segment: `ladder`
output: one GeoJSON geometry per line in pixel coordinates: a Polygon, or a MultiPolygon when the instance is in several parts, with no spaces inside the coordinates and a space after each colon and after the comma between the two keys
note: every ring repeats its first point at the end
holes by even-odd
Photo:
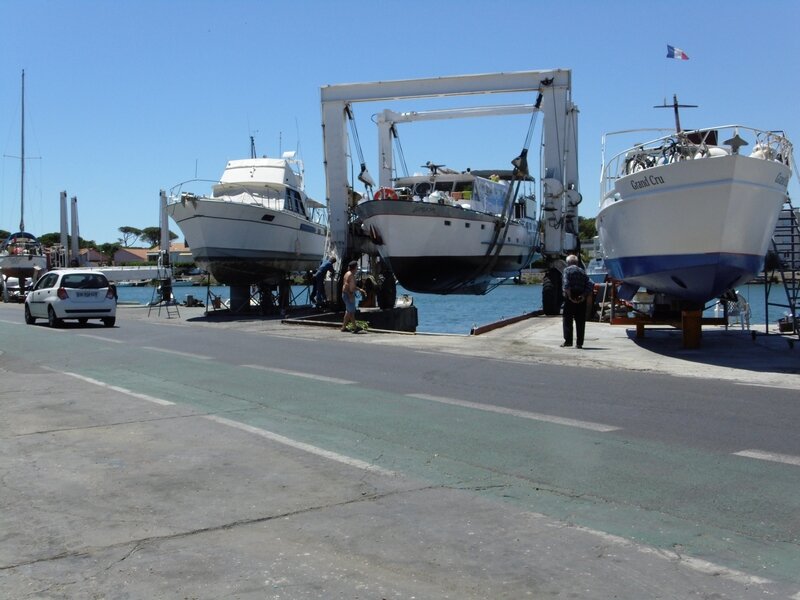
{"type": "Polygon", "coordinates": [[[158,261],[157,269],[158,277],[158,286],[154,288],[153,297],[148,306],[148,318],[152,309],[157,306],[158,310],[157,316],[161,316],[162,307],[165,309],[167,318],[180,318],[178,304],[173,295],[172,280],[172,270],[162,262],[162,255],[160,255],[158,261]]]}
{"type": "Polygon", "coordinates": [[[766,316],[765,321],[768,333],[769,319],[769,306],[775,306],[787,308],[787,319],[779,323],[781,332],[800,335],[800,321],[798,312],[800,301],[800,210],[793,207],[790,199],[787,195],[775,228],[772,240],[772,246],[775,256],[770,274],[765,267],[765,306],[766,316]],[[777,270],[786,295],[786,302],[769,302],[769,292],[777,270]]]}

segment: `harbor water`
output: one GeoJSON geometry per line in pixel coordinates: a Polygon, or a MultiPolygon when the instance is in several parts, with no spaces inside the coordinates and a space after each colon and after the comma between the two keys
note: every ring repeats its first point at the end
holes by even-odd
{"type": "MultiPolygon", "coordinates": [[[[524,285],[504,284],[483,296],[412,294],[398,287],[398,295],[409,294],[418,310],[418,332],[435,333],[468,334],[475,325],[483,325],[542,309],[541,284],[524,285]]],[[[739,293],[749,302],[751,309],[751,329],[762,329],[765,322],[765,290],[763,285],[748,285],[738,288],[739,293]]],[[[123,303],[146,304],[154,300],[154,288],[150,286],[140,287],[118,287],[119,302],[123,303]]],[[[173,288],[176,301],[184,303],[188,294],[207,305],[206,287],[188,286],[173,288]]],[[[770,302],[786,304],[786,297],[782,285],[775,284],[771,287],[770,302]]],[[[769,323],[774,326],[787,311],[784,307],[769,305],[769,323]]],[[[297,304],[308,304],[308,288],[294,286],[292,291],[297,304]]],[[[226,300],[229,296],[229,288],[225,286],[211,286],[210,291],[226,300]]],[[[708,309],[705,314],[713,316],[713,309],[708,309]]]]}

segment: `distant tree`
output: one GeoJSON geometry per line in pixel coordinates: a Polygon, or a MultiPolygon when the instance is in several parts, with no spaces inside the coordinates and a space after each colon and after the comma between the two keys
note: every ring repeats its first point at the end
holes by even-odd
{"type": "Polygon", "coordinates": [[[107,256],[113,261],[113,258],[116,253],[121,247],[120,243],[114,242],[116,243],[105,243],[101,244],[97,247],[98,251],[107,256]]]}
{"type": "MultiPolygon", "coordinates": [[[[39,241],[46,247],[52,246],[60,243],[61,239],[60,233],[56,232],[50,232],[42,235],[38,237],[39,241]]],[[[92,240],[86,240],[80,237],[79,237],[78,241],[79,248],[97,248],[97,244],[92,240]]],[[[71,236],[67,235],[67,242],[68,246],[71,246],[71,236]]]]}
{"type": "Polygon", "coordinates": [[[129,247],[136,243],[137,240],[141,237],[143,232],[141,229],[129,226],[124,226],[117,229],[123,235],[119,240],[124,247],[129,247]]]}
{"type": "MultiPolygon", "coordinates": [[[[146,242],[149,243],[151,248],[160,244],[161,238],[161,231],[160,227],[148,227],[141,230],[140,238],[146,242]]],[[[171,231],[169,231],[169,240],[171,241],[178,238],[179,236],[171,231]]]]}
{"type": "Polygon", "coordinates": [[[595,218],[579,217],[579,236],[582,241],[591,241],[597,234],[595,218]]]}
{"type": "Polygon", "coordinates": [[[4,241],[10,236],[11,232],[4,230],[0,229],[0,241],[4,241]]]}
{"type": "Polygon", "coordinates": [[[51,233],[47,233],[38,237],[39,240],[43,245],[47,247],[55,245],[60,243],[60,233],[56,232],[51,233]]]}

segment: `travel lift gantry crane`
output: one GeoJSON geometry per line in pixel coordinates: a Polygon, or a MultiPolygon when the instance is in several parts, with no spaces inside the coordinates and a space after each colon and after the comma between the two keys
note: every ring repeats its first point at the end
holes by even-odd
{"type": "MultiPolygon", "coordinates": [[[[332,252],[339,258],[340,279],[347,262],[363,254],[378,255],[374,247],[355,239],[349,230],[349,205],[353,196],[348,179],[348,148],[347,122],[351,103],[374,102],[484,94],[537,93],[541,95],[536,104],[544,116],[540,175],[542,211],[541,253],[547,264],[543,287],[543,307],[546,314],[558,314],[561,302],[560,272],[563,268],[563,258],[566,254],[579,251],[577,208],[580,200],[577,160],[577,108],[571,101],[571,69],[550,70],[456,76],[322,86],[321,99],[326,187],[332,252]]],[[[380,185],[390,187],[392,166],[387,157],[391,155],[389,127],[379,127],[381,155],[380,185]]],[[[477,114],[459,116],[482,116],[477,114]]]]}

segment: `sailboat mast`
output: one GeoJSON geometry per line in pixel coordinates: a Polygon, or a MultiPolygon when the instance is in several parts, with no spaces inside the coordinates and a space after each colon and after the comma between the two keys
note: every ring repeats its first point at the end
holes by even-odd
{"type": "Polygon", "coordinates": [[[24,115],[25,107],[24,84],[25,82],[24,69],[22,70],[21,115],[21,152],[20,156],[21,160],[21,182],[20,186],[21,200],[20,232],[24,232],[24,194],[25,172],[25,122],[24,115]]]}

